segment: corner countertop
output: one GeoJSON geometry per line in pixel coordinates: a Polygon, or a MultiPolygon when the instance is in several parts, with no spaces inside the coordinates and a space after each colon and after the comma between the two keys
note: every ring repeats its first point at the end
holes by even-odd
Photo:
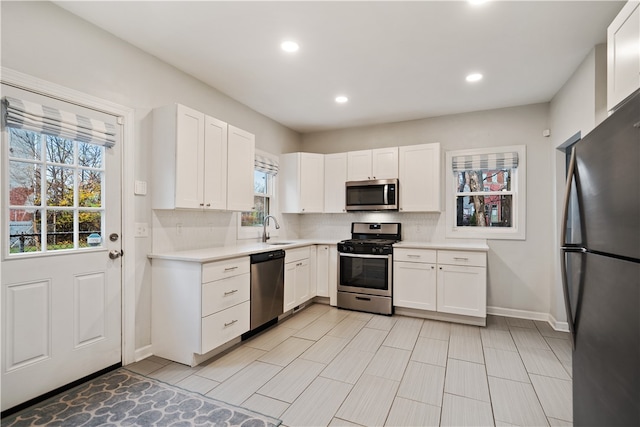
{"type": "Polygon", "coordinates": [[[327,241],[290,239],[292,240],[282,240],[283,244],[278,241],[267,243],[257,242],[219,247],[206,248],[202,249],[154,253],[148,254],[148,258],[180,261],[197,262],[201,263],[206,262],[222,260],[237,257],[244,256],[281,249],[285,250],[318,244],[337,244],[337,241],[327,241]]]}
{"type": "MultiPolygon", "coordinates": [[[[334,245],[339,242],[335,240],[308,240],[292,239],[267,243],[255,242],[228,246],[169,252],[161,252],[148,254],[148,258],[179,261],[196,262],[202,263],[227,259],[275,250],[281,249],[286,250],[312,245],[334,245]]],[[[402,241],[393,246],[399,248],[412,249],[457,250],[487,252],[489,248],[485,241],[468,243],[444,242],[426,242],[402,241]]]]}

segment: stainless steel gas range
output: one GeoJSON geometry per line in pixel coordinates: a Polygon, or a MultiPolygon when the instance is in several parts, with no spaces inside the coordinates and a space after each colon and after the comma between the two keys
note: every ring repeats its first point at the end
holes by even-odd
{"type": "Polygon", "coordinates": [[[392,294],[393,286],[393,244],[401,240],[401,223],[367,223],[353,222],[351,228],[352,238],[338,243],[339,258],[338,265],[338,283],[337,306],[341,308],[389,315],[393,314],[392,294]]]}

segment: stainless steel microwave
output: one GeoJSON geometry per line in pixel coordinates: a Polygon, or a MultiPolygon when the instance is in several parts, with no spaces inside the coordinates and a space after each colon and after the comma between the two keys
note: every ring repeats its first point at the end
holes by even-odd
{"type": "Polygon", "coordinates": [[[378,180],[350,181],[346,182],[346,211],[398,211],[398,185],[399,187],[398,179],[388,179],[386,180],[378,180]]]}

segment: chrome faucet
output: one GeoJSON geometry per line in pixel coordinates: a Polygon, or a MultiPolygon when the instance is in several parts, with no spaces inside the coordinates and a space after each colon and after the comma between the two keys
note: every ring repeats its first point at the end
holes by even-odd
{"type": "Polygon", "coordinates": [[[267,228],[269,218],[271,218],[274,220],[276,229],[279,229],[280,227],[275,217],[271,215],[268,215],[264,217],[263,223],[263,227],[262,242],[265,243],[270,238],[266,231],[266,226],[267,228]]]}

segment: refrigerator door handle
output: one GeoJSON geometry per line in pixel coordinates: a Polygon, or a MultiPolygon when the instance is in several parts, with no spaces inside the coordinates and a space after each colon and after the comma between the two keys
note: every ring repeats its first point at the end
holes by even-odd
{"type": "Polygon", "coordinates": [[[585,252],[586,250],[580,247],[566,244],[567,230],[567,222],[568,218],[572,184],[574,178],[576,158],[576,154],[575,147],[573,147],[568,171],[563,210],[561,238],[561,271],[563,290],[567,320],[570,333],[572,348],[575,349],[575,327],[572,313],[567,272],[567,260],[566,253],[571,252],[585,252]]]}

